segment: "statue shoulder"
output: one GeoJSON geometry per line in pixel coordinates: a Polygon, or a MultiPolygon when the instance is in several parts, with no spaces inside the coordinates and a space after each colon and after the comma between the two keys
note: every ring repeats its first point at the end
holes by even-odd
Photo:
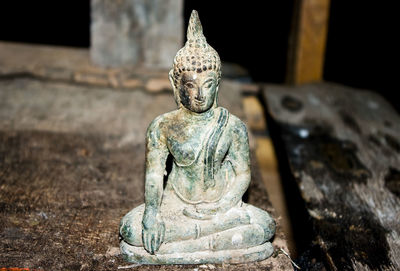
{"type": "Polygon", "coordinates": [[[243,137],[247,138],[248,136],[247,127],[245,123],[240,119],[236,116],[232,114],[230,114],[229,117],[229,124],[230,128],[233,132],[234,136],[243,137]]]}
{"type": "Polygon", "coordinates": [[[171,119],[171,118],[177,114],[177,110],[173,110],[175,111],[168,112],[158,116],[151,122],[147,130],[148,132],[151,131],[159,129],[162,129],[171,119]]]}
{"type": "Polygon", "coordinates": [[[165,129],[173,116],[177,114],[177,110],[176,110],[158,116],[152,121],[147,129],[146,136],[148,139],[152,139],[157,140],[162,139],[165,135],[165,129]]]}

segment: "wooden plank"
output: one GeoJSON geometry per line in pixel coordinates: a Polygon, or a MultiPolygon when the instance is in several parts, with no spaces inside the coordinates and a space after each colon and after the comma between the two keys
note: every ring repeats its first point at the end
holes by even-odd
{"type": "Polygon", "coordinates": [[[250,144],[255,150],[255,154],[263,182],[273,207],[274,207],[279,215],[286,238],[291,257],[296,258],[296,247],[293,235],[292,225],[290,219],[287,208],[285,195],[280,177],[275,150],[271,141],[271,139],[267,134],[267,123],[265,117],[265,113],[259,99],[256,95],[259,89],[257,87],[256,91],[248,92],[248,88],[243,90],[247,93],[251,93],[254,94],[243,97],[243,110],[245,115],[246,123],[250,131],[251,131],[250,144]]]}
{"type": "Polygon", "coordinates": [[[279,133],[282,138],[293,176],[304,200],[315,230],[315,239],[323,252],[331,270],[400,270],[400,264],[400,199],[399,195],[400,173],[400,117],[396,112],[385,100],[375,93],[353,89],[338,85],[326,83],[292,87],[267,86],[264,91],[265,100],[271,117],[278,125],[279,133]]]}
{"type": "Polygon", "coordinates": [[[287,243],[291,258],[296,258],[297,253],[296,246],[293,234],[292,223],[290,219],[287,207],[285,194],[282,185],[281,179],[280,177],[274,148],[270,138],[265,136],[256,136],[256,150],[255,154],[259,165],[259,170],[270,200],[279,217],[283,232],[285,233],[285,236],[287,243]]]}
{"type": "Polygon", "coordinates": [[[292,30],[289,46],[287,79],[288,83],[299,84],[323,80],[323,73],[328,22],[330,4],[330,0],[297,0],[295,6],[292,30]]]}
{"type": "Polygon", "coordinates": [[[245,96],[243,99],[243,109],[245,113],[248,125],[248,127],[252,131],[262,132],[266,132],[266,123],[262,106],[258,100],[257,96],[245,96]]]}

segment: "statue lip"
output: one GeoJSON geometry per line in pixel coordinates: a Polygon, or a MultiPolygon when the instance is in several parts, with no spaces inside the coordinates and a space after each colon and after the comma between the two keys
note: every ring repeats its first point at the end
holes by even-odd
{"type": "Polygon", "coordinates": [[[203,100],[199,100],[195,99],[195,101],[196,105],[200,105],[200,106],[205,104],[205,101],[203,100]]]}

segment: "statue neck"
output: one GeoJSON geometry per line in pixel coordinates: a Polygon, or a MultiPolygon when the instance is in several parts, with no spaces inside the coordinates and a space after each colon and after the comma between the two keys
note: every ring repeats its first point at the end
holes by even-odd
{"type": "Polygon", "coordinates": [[[189,110],[185,107],[183,106],[182,105],[181,110],[189,119],[200,120],[209,120],[213,118],[214,116],[214,112],[215,108],[213,107],[206,111],[201,113],[197,113],[189,110]]]}

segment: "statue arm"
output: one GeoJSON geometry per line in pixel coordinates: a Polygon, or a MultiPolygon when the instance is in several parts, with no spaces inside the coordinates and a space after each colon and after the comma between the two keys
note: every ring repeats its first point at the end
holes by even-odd
{"type": "Polygon", "coordinates": [[[238,122],[235,126],[233,133],[233,139],[229,150],[228,157],[233,166],[236,176],[235,180],[230,184],[228,192],[226,193],[220,201],[220,207],[226,210],[231,208],[237,204],[242,198],[247,189],[248,189],[251,178],[249,146],[248,135],[246,127],[244,123],[238,119],[238,122]]]}
{"type": "Polygon", "coordinates": [[[157,251],[162,242],[165,229],[164,224],[160,215],[160,208],[163,191],[163,178],[165,169],[165,165],[168,154],[168,150],[163,133],[163,132],[159,127],[160,118],[156,118],[150,125],[147,131],[146,144],[146,160],[145,183],[145,207],[142,224],[143,224],[143,244],[146,250],[152,254],[157,251]]]}

